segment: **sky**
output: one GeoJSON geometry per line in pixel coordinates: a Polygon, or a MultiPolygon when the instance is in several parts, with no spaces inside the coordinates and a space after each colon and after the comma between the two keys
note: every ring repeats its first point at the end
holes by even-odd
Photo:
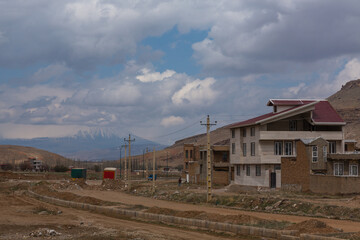
{"type": "Polygon", "coordinates": [[[360,78],[360,0],[280,0],[198,1],[70,0],[53,1],[43,0],[0,0],[0,137],[7,138],[59,137],[74,135],[77,131],[92,128],[116,128],[126,136],[130,133],[159,143],[168,144],[185,137],[206,132],[205,127],[199,124],[209,115],[212,122],[217,121],[216,128],[272,111],[265,106],[269,98],[326,98],[336,92],[348,81],[360,78]]]}

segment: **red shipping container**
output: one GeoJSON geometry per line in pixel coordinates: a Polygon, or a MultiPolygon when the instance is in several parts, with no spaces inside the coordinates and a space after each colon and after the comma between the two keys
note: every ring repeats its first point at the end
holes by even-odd
{"type": "Polygon", "coordinates": [[[103,179],[115,179],[116,177],[116,168],[105,168],[103,174],[103,179]]]}

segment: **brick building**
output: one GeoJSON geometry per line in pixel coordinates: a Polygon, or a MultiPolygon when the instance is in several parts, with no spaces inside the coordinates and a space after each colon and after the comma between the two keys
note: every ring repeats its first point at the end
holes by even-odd
{"type": "MultiPolygon", "coordinates": [[[[184,144],[184,164],[183,177],[191,183],[198,183],[205,184],[207,175],[207,147],[204,145],[184,144]]],[[[230,183],[233,169],[231,167],[229,161],[229,145],[214,145],[210,147],[211,151],[210,155],[212,162],[212,178],[213,184],[227,185],[230,183]]]]}
{"type": "MultiPolygon", "coordinates": [[[[315,139],[303,139],[296,141],[297,154],[296,157],[282,157],[281,161],[282,171],[281,184],[283,190],[309,191],[317,193],[340,194],[360,193],[360,178],[358,172],[360,158],[360,154],[354,150],[343,153],[328,153],[329,142],[320,137],[315,139]]],[[[354,141],[345,141],[345,146],[349,144],[346,148],[350,149],[354,141]]]]}

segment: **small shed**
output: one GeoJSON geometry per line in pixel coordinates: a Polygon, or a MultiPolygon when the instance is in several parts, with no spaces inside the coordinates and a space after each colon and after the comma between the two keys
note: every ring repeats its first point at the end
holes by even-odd
{"type": "Polygon", "coordinates": [[[103,179],[115,179],[116,177],[116,168],[105,168],[103,172],[103,179]]]}
{"type": "Polygon", "coordinates": [[[81,178],[86,179],[86,175],[87,171],[85,168],[72,168],[71,171],[71,178],[81,178]]]}

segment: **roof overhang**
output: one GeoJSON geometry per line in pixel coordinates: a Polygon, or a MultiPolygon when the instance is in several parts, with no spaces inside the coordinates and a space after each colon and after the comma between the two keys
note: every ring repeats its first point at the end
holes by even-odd
{"type": "Polygon", "coordinates": [[[309,111],[314,110],[315,106],[319,101],[316,101],[299,107],[297,107],[288,111],[285,111],[276,115],[272,116],[268,118],[263,119],[256,122],[254,123],[257,124],[264,124],[290,117],[299,114],[304,113],[309,111]]]}
{"type": "Polygon", "coordinates": [[[343,126],[347,124],[344,122],[314,122],[313,120],[312,125],[332,125],[343,126]]]}

